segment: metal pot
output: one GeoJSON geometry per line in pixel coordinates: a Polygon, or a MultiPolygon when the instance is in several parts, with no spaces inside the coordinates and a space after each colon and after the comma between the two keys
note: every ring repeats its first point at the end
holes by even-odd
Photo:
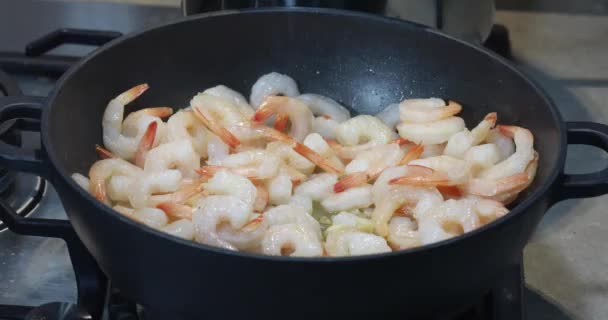
{"type": "Polygon", "coordinates": [[[480,44],[488,37],[493,24],[495,12],[494,0],[385,0],[363,1],[337,0],[182,0],[182,11],[184,15],[191,15],[204,12],[248,8],[275,7],[317,7],[352,10],[389,16],[415,22],[436,28],[448,34],[472,43],[480,44]]]}
{"type": "MultiPolygon", "coordinates": [[[[57,83],[56,88],[46,101],[29,97],[0,98],[0,123],[19,118],[33,118],[29,129],[40,129],[42,149],[32,153],[0,142],[0,165],[13,170],[32,172],[47,178],[55,187],[77,234],[113,285],[161,319],[258,318],[262,315],[301,312],[401,312],[403,320],[455,311],[486,293],[508,265],[517,263],[528,239],[548,208],[561,199],[608,194],[608,169],[586,175],[564,174],[567,143],[594,145],[608,151],[608,126],[588,122],[564,123],[556,107],[540,88],[508,62],[492,53],[420,25],[376,15],[326,9],[280,9],[249,10],[199,15],[122,37],[108,44],[76,64],[57,83]],[[391,253],[354,257],[289,258],[229,251],[179,239],[129,219],[100,202],[70,179],[73,172],[86,173],[97,157],[93,147],[102,141],[101,119],[108,101],[126,88],[146,81],[152,88],[137,100],[139,106],[158,105],[182,106],[195,92],[222,83],[246,94],[259,75],[272,71],[288,74],[298,80],[302,91],[330,96],[357,113],[374,114],[389,104],[405,98],[437,96],[457,100],[465,106],[462,115],[468,123],[476,123],[492,110],[498,113],[500,123],[518,125],[531,129],[540,158],[536,179],[505,216],[466,234],[430,245],[391,253]]],[[[19,218],[10,207],[0,201],[0,218],[17,233],[27,225],[44,230],[58,221],[19,218]]]]}

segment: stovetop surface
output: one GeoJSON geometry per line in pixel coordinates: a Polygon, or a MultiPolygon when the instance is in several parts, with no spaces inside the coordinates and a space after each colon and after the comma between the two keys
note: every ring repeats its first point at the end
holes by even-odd
{"type": "MultiPolygon", "coordinates": [[[[608,305],[597,302],[608,299],[608,291],[603,281],[608,278],[608,261],[603,253],[608,252],[607,238],[598,236],[598,232],[606,232],[607,219],[600,199],[567,202],[550,211],[525,253],[525,265],[528,282],[536,289],[526,290],[525,301],[529,319],[543,319],[562,320],[575,318],[562,310],[564,305],[582,319],[604,319],[608,311],[608,305]],[[593,279],[605,279],[593,285],[593,279]]],[[[566,17],[553,14],[539,18],[526,13],[498,12],[498,21],[510,26],[516,60],[545,87],[556,101],[566,119],[608,122],[608,115],[602,106],[608,98],[597,91],[608,86],[608,69],[605,65],[589,66],[589,61],[599,60],[597,55],[579,48],[568,58],[577,59],[577,55],[584,57],[578,66],[564,64],[560,55],[542,51],[544,46],[553,46],[557,52],[560,43],[535,43],[533,35],[558,41],[553,25],[562,25],[566,17]]],[[[180,13],[177,8],[156,7],[98,3],[80,3],[45,1],[22,1],[0,0],[0,8],[12,8],[0,11],[0,51],[22,51],[26,43],[56,28],[69,27],[120,31],[124,33],[178,17],[180,13]]],[[[76,302],[75,280],[65,244],[62,240],[19,236],[7,231],[0,231],[0,305],[38,305],[51,301],[76,302]]],[[[17,80],[22,91],[27,95],[46,96],[52,89],[55,79],[50,77],[35,75],[12,74],[17,80]]],[[[66,219],[65,215],[53,186],[47,186],[44,198],[30,216],[66,219]]],[[[593,170],[606,163],[606,155],[591,153],[595,160],[589,160],[575,149],[569,157],[571,171],[593,170]]],[[[590,23],[597,28],[591,34],[597,37],[608,30],[608,21],[595,17],[589,21],[577,16],[574,24],[580,27],[590,23]]],[[[92,49],[72,46],[66,46],[53,53],[82,55],[92,49]]],[[[594,37],[588,36],[582,40],[593,41],[594,37]]],[[[606,49],[592,44],[595,50],[606,49]]],[[[575,38],[574,30],[567,34],[575,38]]],[[[562,26],[562,31],[566,32],[567,26],[562,26]]],[[[26,176],[17,181],[27,181],[26,176]]]]}

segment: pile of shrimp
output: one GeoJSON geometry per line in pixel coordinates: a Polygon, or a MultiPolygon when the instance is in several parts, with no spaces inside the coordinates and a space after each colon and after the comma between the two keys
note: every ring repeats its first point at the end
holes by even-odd
{"type": "Polygon", "coordinates": [[[283,256],[347,256],[380,253],[410,248],[440,241],[471,231],[506,214],[508,204],[533,181],[539,157],[533,148],[533,136],[529,130],[518,126],[496,125],[497,113],[489,113],[471,130],[467,129],[463,119],[456,116],[462,109],[461,104],[436,98],[407,100],[391,105],[375,116],[359,115],[352,117],[348,109],[328,97],[310,93],[300,94],[296,81],[285,75],[273,72],[263,76],[253,85],[249,102],[239,93],[221,84],[195,95],[187,108],[175,112],[167,107],[146,108],[124,115],[125,107],[148,89],[146,84],[135,86],[110,101],[103,116],[103,146],[95,147],[100,158],[92,166],[87,176],[75,173],[73,179],[96,198],[125,216],[171,235],[224,249],[283,256]]]}

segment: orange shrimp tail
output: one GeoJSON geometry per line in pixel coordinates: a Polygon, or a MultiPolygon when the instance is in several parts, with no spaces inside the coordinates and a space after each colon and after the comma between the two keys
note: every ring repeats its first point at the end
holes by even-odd
{"type": "Polygon", "coordinates": [[[438,185],[440,186],[437,186],[438,191],[440,192],[445,199],[457,199],[461,197],[462,197],[462,193],[458,187],[456,186],[444,186],[438,185]]]}
{"type": "Polygon", "coordinates": [[[455,115],[462,111],[462,106],[458,103],[454,101],[450,100],[449,102],[448,100],[448,104],[445,108],[445,112],[448,114],[453,115],[455,115]]]}
{"type": "Polygon", "coordinates": [[[232,148],[236,148],[240,144],[240,140],[237,138],[229,131],[225,128],[220,126],[206,117],[197,107],[193,107],[194,114],[208,129],[218,136],[221,140],[232,148]]]}
{"type": "Polygon", "coordinates": [[[263,212],[267,205],[269,200],[269,193],[266,187],[260,184],[257,184],[256,187],[257,191],[257,195],[254,204],[254,211],[257,212],[263,212]]]}
{"type": "Polygon", "coordinates": [[[305,157],[319,167],[325,171],[331,173],[337,174],[341,174],[342,170],[334,166],[331,162],[324,158],[315,151],[300,143],[295,143],[293,150],[299,154],[305,157]]]}
{"type": "Polygon", "coordinates": [[[495,126],[495,125],[497,121],[497,113],[495,112],[494,112],[487,114],[484,118],[485,121],[490,121],[492,123],[492,127],[495,126]]]}
{"type": "Polygon", "coordinates": [[[412,212],[409,208],[408,204],[405,204],[398,208],[394,213],[394,215],[398,216],[411,218],[413,217],[413,213],[412,212]]]}
{"type": "Polygon", "coordinates": [[[99,145],[95,145],[95,149],[99,157],[102,159],[117,158],[113,153],[108,150],[104,148],[99,145]]]}
{"type": "Polygon", "coordinates": [[[513,138],[515,131],[518,127],[514,126],[506,125],[499,125],[495,127],[500,131],[500,133],[510,138],[513,138]]]}
{"type": "Polygon", "coordinates": [[[420,144],[417,144],[407,152],[404,156],[398,163],[398,165],[405,165],[409,163],[411,161],[420,158],[420,157],[424,151],[424,146],[420,144]]]}
{"type": "Polygon", "coordinates": [[[399,145],[400,146],[407,145],[405,144],[414,143],[409,140],[401,137],[397,137],[392,143],[395,143],[399,145]]]}
{"type": "Polygon", "coordinates": [[[158,124],[155,120],[148,125],[148,126],[138,146],[135,156],[135,164],[143,169],[145,163],[145,159],[148,152],[153,146],[154,141],[156,137],[157,130],[158,124]]]}
{"type": "Polygon", "coordinates": [[[350,188],[356,187],[364,184],[368,182],[368,177],[366,173],[362,172],[358,172],[351,174],[344,177],[339,181],[335,183],[333,189],[335,193],[339,193],[344,191],[350,188]]]}
{"type": "Polygon", "coordinates": [[[142,109],[142,110],[145,114],[161,118],[165,118],[171,116],[173,113],[173,109],[169,107],[148,107],[150,108],[142,109]]]}
{"type": "Polygon", "coordinates": [[[286,130],[289,123],[289,119],[288,115],[284,114],[278,114],[274,124],[274,129],[279,130],[277,131],[283,132],[286,130]]]}

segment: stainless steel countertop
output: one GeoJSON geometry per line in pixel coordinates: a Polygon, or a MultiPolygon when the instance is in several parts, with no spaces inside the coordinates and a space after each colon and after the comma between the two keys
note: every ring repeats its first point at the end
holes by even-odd
{"type": "MultiPolygon", "coordinates": [[[[587,120],[608,123],[608,62],[605,58],[608,54],[608,15],[574,15],[534,12],[499,11],[496,19],[510,29],[515,58],[521,67],[541,84],[554,99],[566,120],[587,120]]],[[[555,302],[577,319],[606,319],[608,312],[608,217],[604,204],[608,198],[604,196],[592,199],[571,200],[560,203],[550,209],[524,253],[526,282],[546,298],[555,302]]],[[[22,50],[26,42],[55,28],[66,27],[111,30],[126,32],[172,19],[179,16],[178,8],[161,8],[118,4],[24,1],[0,0],[0,50],[22,50]]],[[[0,267],[18,259],[22,269],[0,274],[0,304],[37,304],[54,300],[75,300],[75,285],[66,287],[60,284],[73,282],[65,247],[61,241],[21,237],[3,231],[0,235],[0,267]],[[32,248],[34,253],[13,250],[16,245],[32,248]]],[[[603,168],[608,161],[606,154],[590,148],[574,146],[569,149],[567,171],[576,173],[587,172],[603,168]]],[[[36,214],[61,217],[65,214],[58,205],[54,191],[50,188],[49,195],[36,214]]],[[[28,93],[44,94],[51,84],[38,85],[25,88],[28,93]]],[[[554,314],[537,313],[532,319],[566,319],[554,314]]],[[[67,47],[59,51],[85,52],[81,49],[67,47]]]]}

